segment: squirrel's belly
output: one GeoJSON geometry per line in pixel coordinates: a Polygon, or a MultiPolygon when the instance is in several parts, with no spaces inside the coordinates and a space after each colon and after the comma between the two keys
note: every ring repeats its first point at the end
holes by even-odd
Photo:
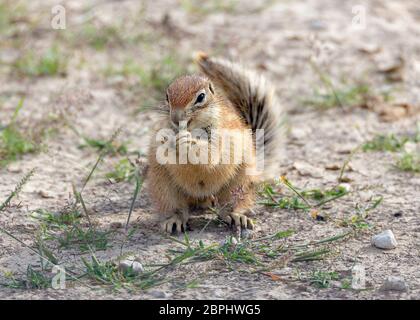
{"type": "Polygon", "coordinates": [[[185,192],[192,197],[201,198],[207,197],[215,194],[233,178],[237,171],[235,165],[221,165],[211,170],[199,165],[172,165],[170,169],[171,176],[176,184],[185,192]]]}

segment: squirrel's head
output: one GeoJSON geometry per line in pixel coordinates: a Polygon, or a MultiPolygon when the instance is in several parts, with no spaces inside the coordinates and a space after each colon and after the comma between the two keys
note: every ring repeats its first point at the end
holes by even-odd
{"type": "Polygon", "coordinates": [[[178,78],[170,84],[166,92],[166,98],[169,109],[169,112],[171,125],[177,128],[183,121],[190,129],[199,128],[211,124],[213,119],[216,115],[214,110],[212,110],[215,104],[215,94],[213,85],[209,79],[200,75],[187,75],[178,78]]]}

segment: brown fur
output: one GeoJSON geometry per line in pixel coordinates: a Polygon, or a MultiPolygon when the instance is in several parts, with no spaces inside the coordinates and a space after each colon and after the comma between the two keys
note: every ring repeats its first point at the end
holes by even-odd
{"type": "Polygon", "coordinates": [[[194,96],[197,91],[204,87],[207,82],[208,84],[208,79],[202,76],[196,75],[187,75],[178,78],[170,84],[167,90],[168,97],[168,101],[171,108],[185,108],[194,96]]]}
{"type": "MultiPolygon", "coordinates": [[[[255,196],[255,185],[259,177],[245,174],[246,170],[253,166],[254,162],[237,164],[233,163],[227,164],[212,163],[206,164],[159,164],[156,159],[156,150],[159,146],[153,133],[149,153],[149,168],[147,176],[149,194],[157,211],[168,218],[163,225],[164,230],[171,232],[173,225],[179,231],[186,228],[190,208],[194,206],[207,205],[215,200],[222,209],[222,218],[229,223],[233,223],[239,228],[252,228],[254,223],[245,215],[253,207],[255,196]]],[[[180,77],[171,84],[167,91],[169,108],[182,110],[182,120],[188,120],[188,130],[208,127],[220,129],[242,129],[243,133],[240,137],[236,137],[232,144],[241,144],[244,139],[247,153],[255,160],[255,149],[251,127],[243,115],[242,106],[233,105],[224,91],[227,88],[221,88],[216,85],[221,81],[215,81],[216,88],[210,89],[211,82],[207,77],[198,75],[180,77]],[[203,90],[206,92],[206,103],[198,108],[193,107],[197,93],[203,90]]],[[[170,121],[163,119],[158,128],[167,128],[170,121]]],[[[207,142],[197,139],[192,139],[191,143],[205,143],[207,142]]],[[[218,152],[224,152],[223,144],[221,145],[218,152]]],[[[233,159],[232,148],[229,158],[233,159]]],[[[229,80],[224,79],[223,84],[229,80]]],[[[178,145],[175,147],[178,153],[178,145]]]]}

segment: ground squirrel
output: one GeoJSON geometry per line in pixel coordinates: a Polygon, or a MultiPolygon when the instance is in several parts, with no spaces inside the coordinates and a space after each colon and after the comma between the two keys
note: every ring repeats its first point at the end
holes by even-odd
{"type": "Polygon", "coordinates": [[[254,204],[256,184],[268,173],[269,167],[278,152],[278,144],[280,120],[280,110],[274,99],[274,91],[262,77],[235,64],[222,59],[211,58],[204,53],[198,53],[195,60],[203,74],[182,76],[171,83],[166,91],[166,104],[159,109],[163,112],[163,116],[152,136],[148,159],[149,165],[146,179],[150,196],[158,212],[164,215],[163,229],[168,232],[186,231],[190,210],[194,207],[205,207],[217,203],[222,220],[238,229],[243,228],[253,229],[255,223],[246,215],[254,204]],[[258,145],[263,146],[264,166],[264,174],[257,173],[258,145]],[[222,130],[236,133],[225,141],[220,133],[222,130]],[[187,161],[181,162],[181,149],[187,152],[187,161]],[[241,151],[238,161],[234,152],[237,145],[241,151]],[[194,162],[189,157],[193,149],[196,157],[194,162]],[[168,161],[170,152],[175,156],[175,161],[168,161]],[[193,135],[195,129],[205,135],[193,135]],[[165,134],[169,132],[174,132],[174,138],[165,134]],[[203,155],[203,163],[196,160],[203,155]],[[158,150],[165,144],[167,149],[158,150]],[[258,131],[263,131],[263,135],[257,135],[258,131]]]}

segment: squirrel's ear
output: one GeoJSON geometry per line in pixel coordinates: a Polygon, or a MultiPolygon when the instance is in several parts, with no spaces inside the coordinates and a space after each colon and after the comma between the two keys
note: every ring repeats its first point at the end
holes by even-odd
{"type": "Polygon", "coordinates": [[[209,84],[209,89],[212,94],[214,94],[214,90],[213,85],[210,81],[209,84]]]}

